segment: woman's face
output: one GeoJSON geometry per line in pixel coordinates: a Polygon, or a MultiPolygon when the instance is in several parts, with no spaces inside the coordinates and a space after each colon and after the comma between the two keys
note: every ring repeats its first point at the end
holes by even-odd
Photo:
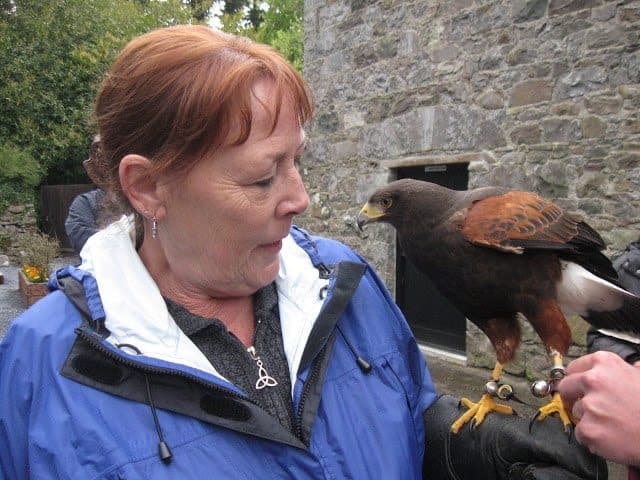
{"type": "Polygon", "coordinates": [[[181,288],[215,297],[239,296],[251,294],[275,279],[279,269],[279,255],[283,238],[287,236],[294,216],[303,212],[308,207],[309,199],[298,169],[298,163],[305,145],[305,134],[298,122],[290,100],[285,96],[275,130],[271,132],[272,123],[273,85],[266,81],[260,81],[254,87],[254,97],[251,104],[253,116],[251,132],[246,142],[238,146],[226,147],[199,161],[186,177],[159,183],[164,199],[164,215],[158,215],[158,240],[164,252],[170,272],[181,288]]]}

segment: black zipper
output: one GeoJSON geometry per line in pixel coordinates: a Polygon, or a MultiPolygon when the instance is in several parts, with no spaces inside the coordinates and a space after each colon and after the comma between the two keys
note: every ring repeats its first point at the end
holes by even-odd
{"type": "Polygon", "coordinates": [[[170,375],[183,378],[208,389],[220,392],[228,396],[246,401],[260,408],[260,406],[248,397],[242,395],[204,380],[197,376],[178,370],[158,367],[154,367],[130,360],[115,353],[106,347],[102,345],[100,341],[95,339],[94,335],[87,332],[80,328],[76,328],[75,331],[80,338],[101,354],[117,363],[144,373],[156,375],[170,375]]]}
{"type": "Polygon", "coordinates": [[[326,349],[326,344],[321,350],[313,363],[311,371],[304,386],[296,414],[294,429],[295,429],[294,433],[298,439],[308,446],[307,440],[304,438],[304,434],[302,430],[302,416],[307,397],[310,389],[315,383],[320,372],[323,357],[324,357],[326,349]]]}

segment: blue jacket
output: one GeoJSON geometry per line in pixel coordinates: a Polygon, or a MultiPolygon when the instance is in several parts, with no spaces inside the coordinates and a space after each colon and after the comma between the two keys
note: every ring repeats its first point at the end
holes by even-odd
{"type": "Polygon", "coordinates": [[[53,291],[14,321],[0,346],[0,478],[5,479],[256,479],[420,479],[425,437],[422,413],[436,398],[424,359],[403,317],[379,278],[361,258],[339,242],[313,237],[294,227],[281,253],[281,272],[276,280],[286,356],[290,366],[296,422],[293,434],[249,400],[246,394],[219,375],[175,325],[169,314],[151,312],[148,331],[142,326],[148,305],[163,311],[164,304],[134,260],[120,265],[120,247],[136,252],[99,231],[86,245],[81,268],[68,267],[57,272],[50,282],[53,291]],[[164,462],[158,449],[162,439],[171,450],[172,457],[164,462]],[[90,257],[108,244],[111,249],[102,262],[90,257]],[[123,271],[112,285],[104,274],[110,268],[123,271]]]}

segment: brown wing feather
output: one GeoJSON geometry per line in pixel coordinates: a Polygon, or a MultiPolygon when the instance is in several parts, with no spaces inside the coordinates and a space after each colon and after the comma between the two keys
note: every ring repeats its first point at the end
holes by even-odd
{"type": "Polygon", "coordinates": [[[476,202],[470,207],[462,224],[462,235],[472,243],[504,251],[520,253],[527,247],[546,249],[560,249],[567,248],[567,243],[577,235],[580,219],[565,212],[557,205],[530,192],[512,191],[502,195],[490,197],[476,202]]]}

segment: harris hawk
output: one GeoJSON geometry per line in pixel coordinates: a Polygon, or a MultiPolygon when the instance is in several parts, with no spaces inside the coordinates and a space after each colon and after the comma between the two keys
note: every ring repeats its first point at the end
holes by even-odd
{"type": "Polygon", "coordinates": [[[375,191],[357,215],[358,227],[375,222],[387,222],[396,229],[400,247],[411,262],[431,279],[439,291],[489,338],[496,352],[497,361],[485,393],[476,404],[465,398],[460,401],[469,409],[451,426],[456,433],[467,421],[479,426],[489,411],[512,413],[512,408],[493,400],[495,396],[509,398],[498,393],[503,366],[512,359],[519,345],[521,336],[518,314],[523,315],[539,336],[553,362],[548,391],[542,391],[541,396],[551,393],[551,401],[537,412],[538,420],[557,413],[567,430],[572,425],[570,417],[553,385],[564,375],[563,359],[573,340],[565,316],[577,314],[595,327],[640,333],[640,299],[617,285],[617,275],[608,258],[600,252],[606,247],[600,235],[577,215],[565,211],[558,205],[533,193],[498,187],[488,187],[462,191],[451,190],[433,183],[410,179],[393,181],[375,191]]]}

